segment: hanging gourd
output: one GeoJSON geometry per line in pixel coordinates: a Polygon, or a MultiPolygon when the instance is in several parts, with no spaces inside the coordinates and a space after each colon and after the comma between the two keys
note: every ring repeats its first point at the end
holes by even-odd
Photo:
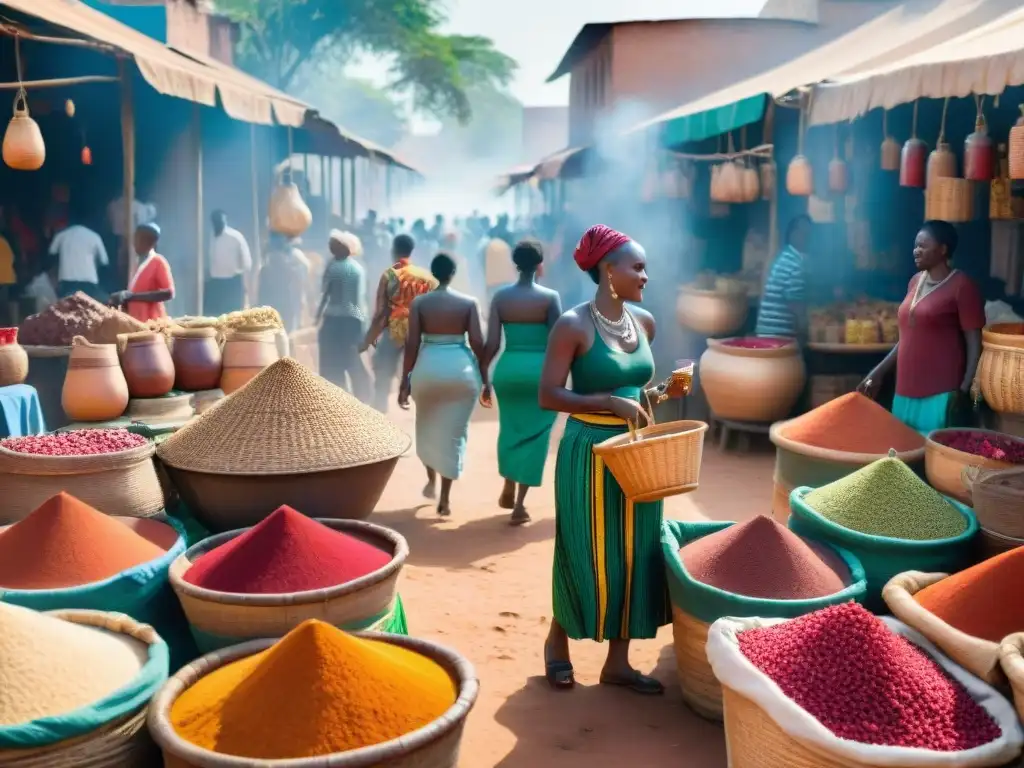
{"type": "Polygon", "coordinates": [[[721,196],[718,201],[722,202],[733,203],[742,202],[742,180],[740,174],[740,168],[733,160],[722,164],[719,179],[721,196]]]}
{"type": "Polygon", "coordinates": [[[710,199],[715,202],[720,202],[722,198],[721,185],[721,165],[712,165],[710,171],[710,199]]]}
{"type": "Polygon", "coordinates": [[[75,104],[72,99],[68,98],[65,103],[65,111],[66,115],[70,118],[74,117],[76,112],[76,108],[75,104]]]}
{"type": "Polygon", "coordinates": [[[1024,104],[1018,105],[1021,115],[1017,120],[1015,126],[1010,130],[1009,137],[1009,178],[1017,180],[1024,179],[1024,104]]]}
{"type": "Polygon", "coordinates": [[[789,195],[808,197],[813,193],[813,174],[811,165],[807,157],[803,156],[804,132],[804,108],[801,102],[798,126],[798,152],[788,166],[786,176],[786,188],[789,195]]]}
{"type": "Polygon", "coordinates": [[[834,150],[834,157],[830,162],[828,168],[828,188],[830,193],[838,195],[844,195],[848,188],[848,171],[846,162],[839,155],[839,129],[837,125],[834,150]]]}
{"type": "Polygon", "coordinates": [[[292,130],[288,127],[288,165],[271,196],[269,203],[269,226],[272,231],[290,237],[297,237],[304,233],[312,223],[312,213],[304,201],[298,188],[292,180],[292,164],[294,156],[292,130]],[[288,180],[283,180],[286,175],[288,180]]]}
{"type": "Polygon", "coordinates": [[[760,182],[761,196],[763,200],[770,200],[773,198],[777,182],[777,166],[772,158],[760,165],[760,182]]]}
{"type": "Polygon", "coordinates": [[[15,170],[32,171],[37,170],[45,163],[45,145],[39,126],[30,116],[27,103],[27,94],[23,88],[20,88],[15,98],[13,116],[8,125],[2,142],[2,154],[5,164],[15,170]]]}
{"type": "Polygon", "coordinates": [[[933,179],[942,177],[951,178],[957,177],[957,163],[955,155],[951,151],[949,144],[945,142],[945,136],[944,131],[949,99],[947,98],[944,103],[939,135],[936,149],[932,151],[928,158],[926,173],[926,187],[931,186],[933,179]]]}
{"type": "Polygon", "coordinates": [[[966,138],[964,148],[964,178],[971,181],[990,181],[994,175],[995,165],[994,146],[991,138],[988,134],[986,122],[983,112],[984,96],[976,96],[977,112],[975,131],[966,138]]]}
{"type": "Polygon", "coordinates": [[[81,154],[81,161],[83,165],[87,166],[91,166],[93,159],[91,150],[87,145],[82,147],[81,154]]]}
{"type": "Polygon", "coordinates": [[[741,170],[741,185],[744,203],[752,203],[758,200],[760,196],[760,176],[757,169],[750,165],[749,160],[741,170]]]}
{"type": "Polygon", "coordinates": [[[887,118],[887,111],[883,111],[883,132],[884,138],[880,150],[880,165],[882,170],[889,171],[895,171],[900,169],[901,159],[901,153],[899,143],[888,133],[887,118]]]}
{"type": "Polygon", "coordinates": [[[911,137],[904,143],[901,153],[899,186],[913,188],[924,188],[926,184],[926,170],[928,150],[925,142],[917,137],[918,104],[916,100],[913,107],[912,130],[911,137]]]}

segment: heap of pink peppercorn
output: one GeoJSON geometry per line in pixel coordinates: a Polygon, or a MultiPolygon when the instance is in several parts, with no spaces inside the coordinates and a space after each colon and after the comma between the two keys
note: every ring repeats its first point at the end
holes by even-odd
{"type": "Polygon", "coordinates": [[[13,452],[47,456],[79,456],[115,453],[140,447],[148,442],[146,438],[125,429],[87,429],[11,438],[0,440],[0,446],[13,452]]]}
{"type": "Polygon", "coordinates": [[[936,436],[936,441],[953,449],[985,458],[1015,464],[1024,464],[1024,442],[1007,437],[984,432],[975,432],[964,430],[944,433],[936,436]]]}
{"type": "Polygon", "coordinates": [[[949,677],[934,660],[857,603],[844,603],[769,627],[748,630],[739,634],[739,650],[791,699],[836,736],[864,744],[919,748],[940,752],[964,751],[992,742],[1001,736],[1001,728],[958,682],[949,677]]]}

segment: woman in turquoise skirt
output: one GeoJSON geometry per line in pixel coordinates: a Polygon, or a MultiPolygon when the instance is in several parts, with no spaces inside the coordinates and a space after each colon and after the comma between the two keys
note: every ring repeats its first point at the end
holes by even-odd
{"type": "Polygon", "coordinates": [[[455,273],[455,262],[445,254],[438,254],[431,263],[431,272],[439,284],[436,290],[417,297],[411,304],[402,378],[399,393],[399,406],[408,409],[410,396],[416,403],[416,450],[427,471],[428,481],[423,494],[428,498],[435,498],[437,476],[442,477],[437,512],[442,518],[451,515],[450,496],[453,481],[460,477],[463,471],[469,421],[484,386],[488,384],[487,369],[482,365],[483,341],[478,306],[473,298],[449,289],[455,273]]]}
{"type": "Polygon", "coordinates": [[[650,346],[656,330],[652,315],[625,302],[640,302],[647,281],[646,260],[642,247],[621,234],[599,224],[586,232],[575,250],[574,260],[598,285],[594,300],[568,310],[556,323],[550,335],[541,381],[540,406],[571,414],[558,449],[555,474],[556,532],[553,576],[554,618],[544,648],[547,681],[556,689],[571,688],[575,683],[568,639],[610,640],[609,650],[600,678],[602,684],[623,686],[642,694],[663,694],[662,683],[633,669],[628,658],[629,641],[654,638],[659,628],[671,620],[660,542],[662,502],[632,504],[625,499],[619,486],[592,449],[594,445],[627,430],[627,422],[639,423],[645,414],[640,403],[656,369],[650,346]],[[570,373],[573,387],[566,387],[570,373]]]}
{"type": "MultiPolygon", "coordinates": [[[[487,340],[484,353],[484,366],[488,367],[497,354],[504,334],[505,347],[492,373],[493,388],[499,407],[498,465],[504,484],[499,500],[499,507],[512,510],[511,525],[521,525],[531,521],[524,504],[528,488],[541,486],[555,412],[541,409],[539,402],[540,371],[543,363],[549,331],[562,313],[558,293],[537,284],[536,275],[543,261],[543,250],[539,241],[527,240],[516,245],[511,257],[519,273],[518,282],[497,291],[491,302],[487,340]]],[[[489,402],[490,393],[485,390],[484,401],[489,402]]]]}
{"type": "Polygon", "coordinates": [[[982,329],[985,324],[984,301],[978,288],[968,276],[951,266],[958,239],[954,226],[945,221],[925,221],[916,237],[913,254],[917,272],[909,283],[908,292],[898,311],[899,342],[861,384],[858,390],[870,397],[876,397],[885,378],[895,370],[896,384],[892,413],[902,421],[923,434],[949,426],[963,426],[957,423],[971,409],[970,395],[980,358],[982,329]]]}

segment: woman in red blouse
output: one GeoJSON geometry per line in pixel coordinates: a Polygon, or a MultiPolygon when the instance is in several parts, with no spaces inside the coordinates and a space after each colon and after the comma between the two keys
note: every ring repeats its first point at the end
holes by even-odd
{"type": "Polygon", "coordinates": [[[918,272],[910,281],[907,295],[898,311],[899,342],[861,384],[858,390],[871,397],[876,397],[885,377],[895,369],[897,386],[892,412],[905,423],[923,433],[949,426],[950,415],[959,403],[968,400],[980,357],[981,331],[985,324],[984,303],[979,290],[973,281],[950,264],[959,240],[955,228],[945,221],[926,221],[915,239],[914,259],[918,272]]]}

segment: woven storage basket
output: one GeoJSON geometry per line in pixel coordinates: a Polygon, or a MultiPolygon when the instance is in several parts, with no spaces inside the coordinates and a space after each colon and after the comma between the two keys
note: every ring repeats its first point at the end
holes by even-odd
{"type": "Polygon", "coordinates": [[[925,218],[930,220],[934,219],[957,223],[970,221],[973,217],[974,209],[974,189],[971,182],[965,179],[945,176],[931,178],[925,193],[925,218]]]}
{"type": "Polygon", "coordinates": [[[987,404],[997,413],[1024,414],[1024,337],[1018,329],[1024,327],[1016,324],[1001,324],[984,329],[982,343],[983,349],[976,376],[980,390],[987,404]],[[1004,329],[1012,329],[1015,333],[1000,332],[1004,329]]]}
{"type": "Polygon", "coordinates": [[[789,699],[747,660],[737,661],[738,650],[726,651],[722,639],[720,625],[745,628],[778,624],[778,619],[725,619],[713,626],[708,646],[708,655],[723,687],[725,733],[729,768],[874,768],[878,766],[901,766],[905,768],[948,766],[953,767],[1015,765],[1020,755],[1022,734],[1009,702],[993,688],[975,679],[940,654],[929,641],[910,628],[891,618],[882,618],[887,625],[931,657],[946,674],[975,693],[978,702],[1004,731],[998,744],[986,745],[957,755],[861,744],[836,737],[789,699]],[[879,754],[879,760],[855,756],[859,754],[879,754]],[[790,723],[788,732],[779,722],[790,723]]]}
{"type": "Polygon", "coordinates": [[[672,608],[673,622],[673,642],[676,660],[676,667],[683,699],[692,710],[702,717],[717,721],[722,721],[722,693],[721,688],[707,660],[705,649],[710,624],[695,618],[673,604],[672,608]]]}
{"type": "Polygon", "coordinates": [[[1004,674],[1009,682],[1018,716],[1024,721],[1024,655],[1024,633],[1016,633],[1004,639],[1000,646],[1000,665],[1004,674]]]}
{"type": "MultiPolygon", "coordinates": [[[[940,442],[945,435],[967,431],[984,435],[998,436],[1002,439],[1014,440],[1014,438],[988,430],[979,430],[943,429],[933,431],[928,435],[925,452],[925,471],[928,482],[938,491],[968,505],[972,503],[971,495],[964,482],[963,471],[970,467],[989,469],[1008,469],[1014,466],[1011,463],[987,458],[955,449],[940,442]]],[[[1024,444],[1024,440],[1017,441],[1024,444]]]]}
{"type": "Polygon", "coordinates": [[[593,446],[594,454],[602,458],[627,498],[634,502],[658,501],[670,496],[688,493],[698,487],[704,437],[709,426],[702,421],[681,420],[641,428],[637,429],[631,425],[627,433],[610,438],[593,446]]]}
{"type": "Polygon", "coordinates": [[[318,619],[339,627],[362,623],[386,613],[395,602],[399,576],[409,552],[407,541],[393,530],[366,522],[324,519],[319,522],[335,530],[355,537],[391,553],[392,560],[381,569],[343,585],[311,591],[285,594],[237,594],[214,591],[193,585],[184,580],[183,575],[199,557],[245,532],[238,530],[213,536],[192,547],[172,564],[169,575],[171,585],[179,599],[201,650],[208,644],[205,638],[216,638],[237,643],[253,639],[283,636],[307,619],[318,619]]]}
{"type": "Polygon", "coordinates": [[[479,683],[472,665],[453,650],[427,641],[403,636],[364,632],[354,636],[386,642],[422,654],[442,666],[456,684],[458,697],[450,709],[435,721],[400,738],[377,745],[323,757],[287,760],[254,760],[219,754],[197,747],[178,736],[168,718],[170,708],[181,693],[205,675],[231,662],[267,650],[275,640],[252,641],[206,655],[175,674],[153,699],[148,718],[150,733],[164,752],[165,768],[269,768],[439,768],[454,768],[458,764],[460,747],[465,721],[478,696],[479,683]]]}
{"type": "MultiPolygon", "coordinates": [[[[147,707],[144,703],[136,712],[118,719],[84,735],[40,747],[21,749],[0,749],[0,768],[152,768],[159,764],[160,754],[146,727],[147,707]]],[[[123,614],[84,610],[62,610],[49,612],[52,616],[81,624],[95,627],[119,634],[126,634],[146,644],[162,641],[152,628],[123,614]]],[[[159,681],[166,679],[165,667],[159,681]]]]}
{"type": "Polygon", "coordinates": [[[57,492],[65,491],[106,514],[130,517],[152,517],[164,508],[164,498],[153,460],[154,448],[152,442],[139,447],[115,453],[80,456],[47,456],[18,453],[0,446],[0,487],[3,497],[0,503],[0,525],[16,522],[24,518],[57,492]]]}
{"type": "Polygon", "coordinates": [[[896,576],[887,583],[882,594],[888,608],[895,617],[922,634],[952,660],[974,675],[992,685],[1005,684],[1005,678],[999,666],[999,643],[971,636],[953,627],[922,606],[913,597],[917,592],[946,578],[948,574],[941,573],[927,574],[919,572],[906,572],[896,576]]]}
{"type": "Polygon", "coordinates": [[[1024,467],[1014,467],[1007,469],[987,469],[975,467],[965,467],[962,472],[962,480],[982,529],[1012,540],[1024,539],[1024,467]]]}

